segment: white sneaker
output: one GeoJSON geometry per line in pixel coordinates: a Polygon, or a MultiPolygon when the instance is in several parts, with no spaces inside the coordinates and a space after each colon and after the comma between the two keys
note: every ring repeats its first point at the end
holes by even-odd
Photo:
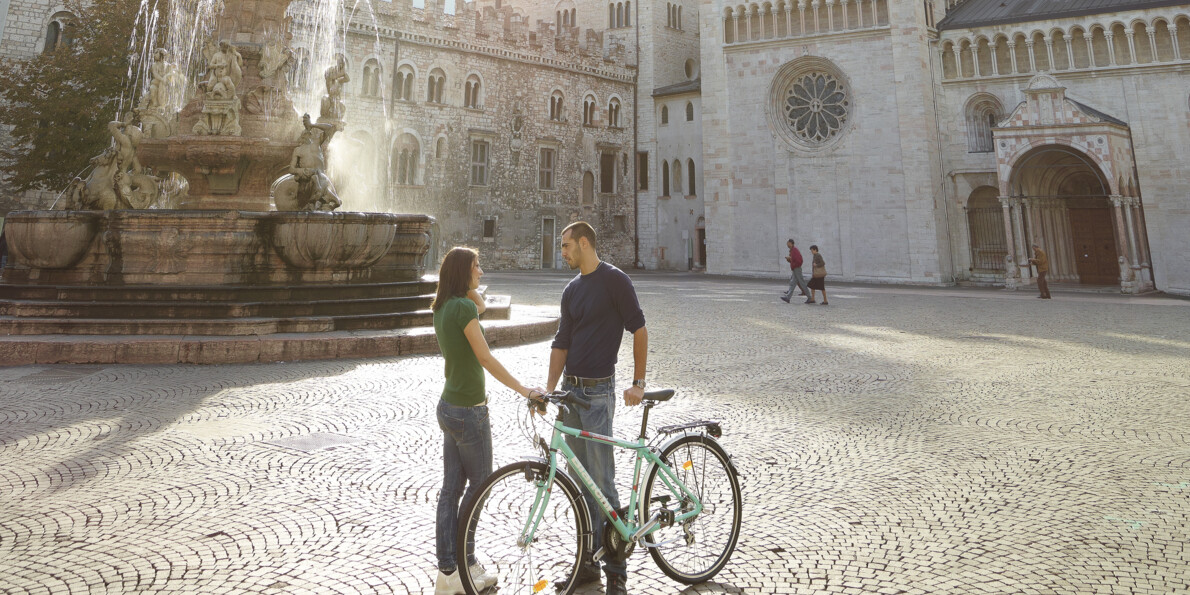
{"type": "Polygon", "coordinates": [[[443,573],[440,569],[435,585],[435,595],[465,595],[465,591],[462,584],[459,572],[454,572],[448,575],[443,573]]]}
{"type": "Polygon", "coordinates": [[[496,584],[497,580],[496,575],[488,572],[479,562],[469,567],[471,577],[478,591],[482,591],[496,584]]]}

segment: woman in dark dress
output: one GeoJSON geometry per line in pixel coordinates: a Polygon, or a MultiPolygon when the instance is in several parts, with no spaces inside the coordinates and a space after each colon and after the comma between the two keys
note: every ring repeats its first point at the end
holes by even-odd
{"type": "Polygon", "coordinates": [[[821,305],[828,305],[825,283],[826,272],[825,263],[816,245],[811,245],[810,250],[813,255],[812,266],[812,277],[807,287],[812,291],[808,302],[814,303],[817,291],[822,291],[822,298],[821,305]]]}

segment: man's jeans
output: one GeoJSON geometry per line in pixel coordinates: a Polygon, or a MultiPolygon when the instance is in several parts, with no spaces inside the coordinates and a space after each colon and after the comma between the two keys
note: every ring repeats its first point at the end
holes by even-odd
{"type": "MultiPolygon", "coordinates": [[[[616,401],[614,376],[611,380],[589,387],[577,387],[569,382],[563,381],[562,390],[573,392],[578,398],[590,401],[591,407],[585,410],[570,406],[563,419],[565,425],[611,437],[616,401]]],[[[567,443],[574,452],[579,461],[588,472],[596,485],[602,491],[613,508],[620,508],[615,482],[614,450],[612,445],[566,436],[567,443]]],[[[584,487],[582,491],[592,518],[594,543],[592,553],[602,547],[603,530],[606,519],[598,507],[594,498],[584,487]]],[[[613,560],[611,556],[605,556],[603,560],[605,573],[626,576],[626,562],[622,560],[613,560]]],[[[572,474],[573,479],[581,485],[581,481],[572,474]]]]}
{"type": "Polygon", "coordinates": [[[789,283],[789,287],[787,291],[784,295],[788,297],[792,298],[794,294],[794,287],[800,287],[804,295],[808,297],[810,296],[810,292],[804,279],[801,267],[792,270],[792,275],[789,283]]]}
{"type": "MultiPolygon", "coordinates": [[[[459,407],[440,400],[437,409],[438,423],[444,434],[444,479],[437,510],[436,549],[439,570],[448,573],[456,570],[456,539],[460,501],[466,485],[466,497],[471,498],[482,483],[492,472],[493,451],[488,406],[459,407]]],[[[474,564],[476,560],[469,560],[468,564],[474,564]]]]}

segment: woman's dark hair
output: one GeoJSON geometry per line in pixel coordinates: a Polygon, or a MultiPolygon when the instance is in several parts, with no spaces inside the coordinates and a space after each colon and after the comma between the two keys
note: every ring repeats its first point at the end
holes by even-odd
{"type": "Polygon", "coordinates": [[[465,247],[455,247],[450,250],[443,260],[440,268],[437,292],[431,306],[431,310],[435,312],[448,300],[454,297],[465,297],[470,288],[472,266],[478,260],[478,253],[473,249],[465,247]]]}
{"type": "Polygon", "coordinates": [[[818,251],[818,246],[816,245],[812,245],[808,248],[813,251],[818,251]]]}

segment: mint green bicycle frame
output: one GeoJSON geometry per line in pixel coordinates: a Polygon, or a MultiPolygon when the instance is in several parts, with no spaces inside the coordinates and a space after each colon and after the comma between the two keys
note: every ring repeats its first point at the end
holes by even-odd
{"type": "MultiPolygon", "coordinates": [[[[643,435],[633,443],[565,426],[559,418],[553,422],[553,429],[548,458],[549,474],[544,483],[539,483],[536,496],[529,516],[518,540],[518,546],[524,547],[533,542],[536,530],[550,499],[552,485],[557,471],[557,456],[560,451],[569,469],[594,497],[597,505],[619,534],[627,543],[651,534],[661,527],[657,527],[637,536],[640,527],[636,521],[640,489],[642,462],[647,461],[658,467],[660,472],[658,476],[673,495],[680,493],[694,504],[693,510],[674,515],[674,525],[695,517],[703,511],[703,505],[699,497],[677,478],[671,467],[661,460],[647,444],[643,435]],[[632,450],[636,453],[634,474],[627,519],[620,518],[564,439],[565,434],[582,439],[611,445],[615,447],[632,450]]],[[[599,549],[600,544],[592,544],[594,552],[599,549]]]]}

